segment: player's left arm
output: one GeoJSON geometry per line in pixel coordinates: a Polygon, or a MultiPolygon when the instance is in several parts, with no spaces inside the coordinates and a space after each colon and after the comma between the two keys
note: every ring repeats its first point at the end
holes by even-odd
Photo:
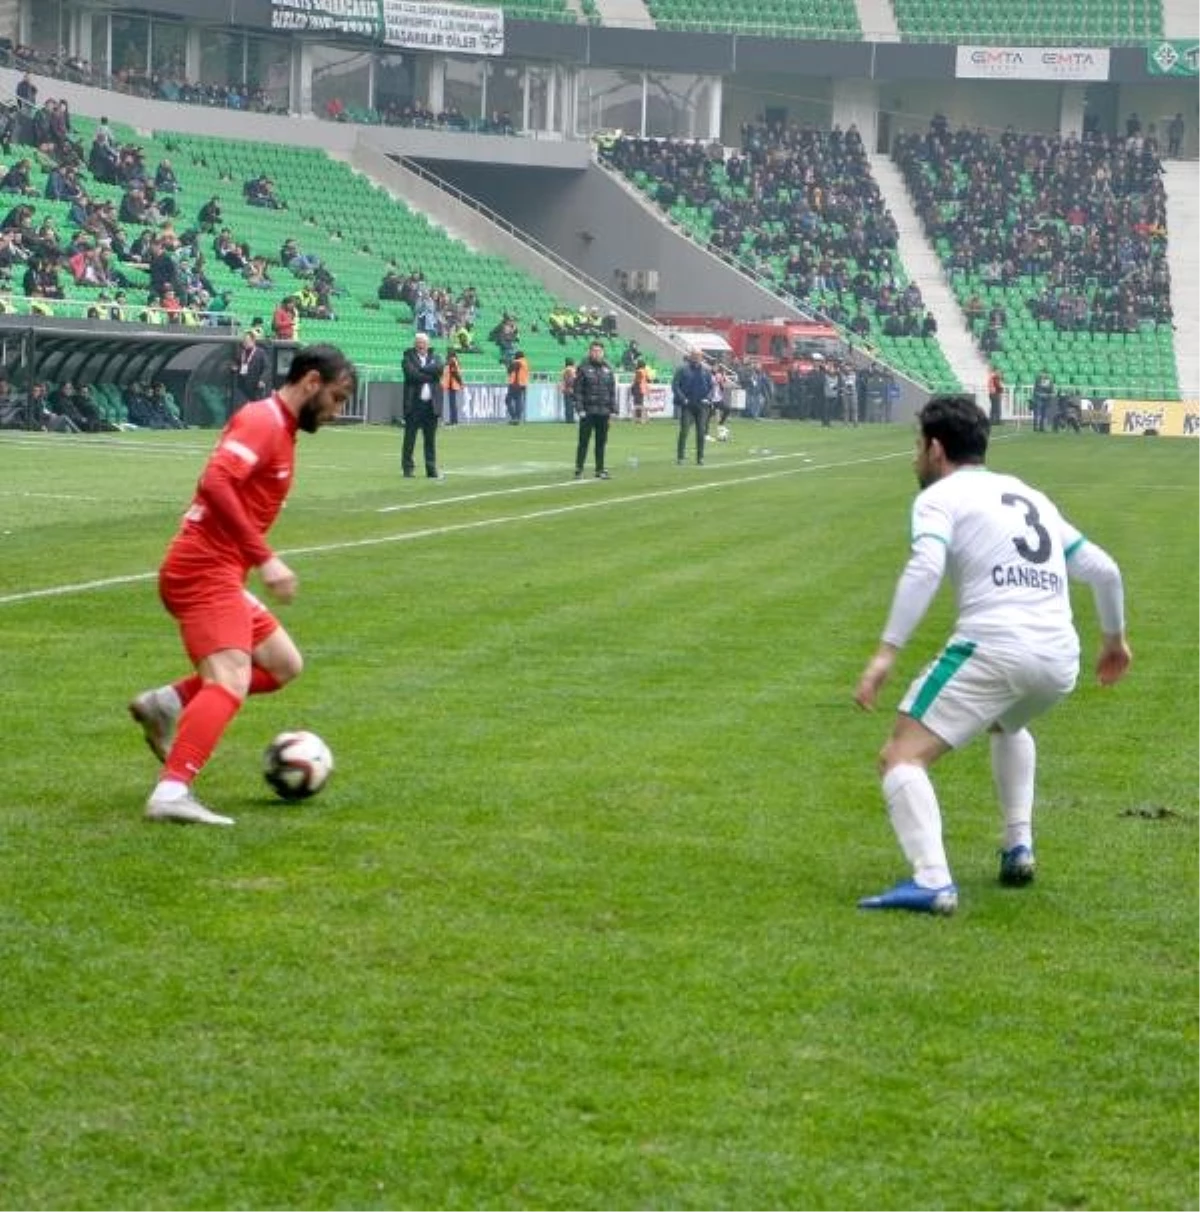
{"type": "Polygon", "coordinates": [[[1117,562],[1102,548],[1087,539],[1064,521],[1064,550],[1068,575],[1091,586],[1103,637],[1101,649],[1097,662],[1097,676],[1102,685],[1111,685],[1122,678],[1131,664],[1132,654],[1126,638],[1123,579],[1117,562]]]}
{"type": "Polygon", "coordinates": [[[235,543],[246,563],[257,568],[271,560],[274,554],[264,534],[260,532],[246,508],[243,498],[244,487],[257,468],[269,458],[276,435],[274,427],[258,413],[239,414],[223,434],[199,480],[197,494],[219,524],[235,543]]]}

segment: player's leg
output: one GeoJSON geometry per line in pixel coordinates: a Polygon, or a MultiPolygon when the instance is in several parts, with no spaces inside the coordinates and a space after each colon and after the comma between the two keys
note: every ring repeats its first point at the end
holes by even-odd
{"type": "Polygon", "coordinates": [[[222,825],[233,825],[233,819],[211,812],[192,796],[192,784],[212,755],[225,731],[241,707],[251,681],[251,658],[249,650],[225,649],[199,659],[196,666],[203,685],[180,715],[178,731],[170,748],[158,781],[147,803],[146,814],[149,819],[222,825]]]}
{"type": "Polygon", "coordinates": [[[902,850],[912,867],[913,878],[880,895],[860,900],[860,907],[872,909],[896,908],[937,913],[952,913],[957,906],[957,890],[953,882],[943,844],[940,805],[927,771],[947,751],[962,746],[987,727],[1014,698],[1000,671],[987,656],[978,654],[976,644],[955,637],[912,683],[901,702],[893,731],[880,756],[881,783],[891,822],[902,850]]]}
{"type": "Polygon", "coordinates": [[[913,879],[879,895],[859,901],[862,908],[897,908],[949,914],[957,907],[957,893],[950,874],[942,836],[942,820],[937,796],[927,771],[951,746],[919,721],[906,714],[898,715],[891,735],[880,756],[881,785],[894,832],[913,873],[913,879]]]}
{"type": "Polygon", "coordinates": [[[1003,838],[1001,850],[1000,882],[1018,887],[1032,881],[1035,870],[1032,824],[1036,767],[1036,745],[1030,732],[1025,728],[1009,733],[996,726],[990,734],[991,757],[993,776],[1003,822],[1003,838]]]}
{"type": "Polygon", "coordinates": [[[1003,822],[999,877],[1001,883],[1011,886],[1021,886],[1033,881],[1036,869],[1032,826],[1035,797],[1037,749],[1027,724],[1053,707],[1071,692],[1078,678],[1078,658],[1072,655],[1057,661],[1040,656],[1016,669],[1012,681],[1025,692],[1000,715],[990,737],[993,776],[1003,822]]]}
{"type": "Polygon", "coordinates": [[[702,465],[704,458],[704,449],[707,436],[707,429],[709,421],[709,410],[707,405],[703,404],[697,407],[695,419],[696,439],[696,457],[698,465],[702,465]]]}
{"type": "Polygon", "coordinates": [[[263,607],[263,613],[274,624],[260,633],[257,629],[253,638],[252,665],[248,691],[249,695],[273,693],[297,678],[303,670],[303,658],[296,644],[284,628],[263,607]]]}
{"type": "Polygon", "coordinates": [[[176,582],[163,585],[163,600],[178,620],[182,637],[201,683],[179,717],[178,728],[157,783],[146,805],[148,819],[223,825],[233,824],[233,819],[211,812],[192,796],[192,784],[214,752],[229,723],[236,715],[250,689],[255,636],[266,637],[279,628],[263,606],[234,580],[199,593],[176,582]]]}
{"type": "MultiPolygon", "coordinates": [[[[255,596],[247,592],[246,596],[251,606],[252,670],[247,692],[250,696],[275,692],[299,675],[303,667],[303,659],[295,643],[270,612],[255,596]]],[[[142,728],[148,745],[162,763],[166,760],[181,713],[204,685],[200,673],[193,673],[175,682],[142,692],[129,703],[130,714],[142,728]]]]}

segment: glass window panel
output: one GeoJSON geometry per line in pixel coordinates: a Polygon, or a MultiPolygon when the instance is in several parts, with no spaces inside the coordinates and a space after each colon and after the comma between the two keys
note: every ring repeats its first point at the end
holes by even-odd
{"type": "Polygon", "coordinates": [[[29,27],[30,44],[35,50],[57,52],[64,47],[66,42],[62,0],[38,0],[30,6],[29,27]]]}
{"type": "Polygon", "coordinates": [[[247,67],[246,82],[252,91],[252,105],[256,108],[262,108],[287,113],[290,107],[291,51],[286,40],[269,38],[247,37],[247,67]],[[259,99],[254,101],[256,94],[259,99]]]}
{"type": "Polygon", "coordinates": [[[184,23],[168,22],[155,19],[151,26],[151,60],[153,71],[161,77],[182,83],[186,77],[186,48],[187,32],[184,23]]]}
{"type": "Polygon", "coordinates": [[[715,133],[709,130],[712,83],[709,78],[686,73],[648,73],[647,80],[646,136],[658,137],[709,138],[715,133]]]}
{"type": "Polygon", "coordinates": [[[528,111],[526,129],[534,131],[551,131],[550,103],[554,68],[544,66],[531,66],[527,69],[528,111]]]}
{"type": "Polygon", "coordinates": [[[390,122],[400,121],[405,111],[410,110],[419,100],[417,90],[417,56],[389,53],[381,55],[376,65],[373,106],[390,122]]]}
{"type": "Polygon", "coordinates": [[[473,123],[482,117],[484,71],[486,66],[480,61],[469,61],[450,57],[446,62],[443,111],[452,121],[456,117],[473,123]]]}
{"type": "Polygon", "coordinates": [[[370,85],[371,53],[353,51],[324,46],[314,46],[312,52],[312,111],[319,115],[332,115],[346,108],[368,109],[370,105],[370,85]]]}
{"type": "Polygon", "coordinates": [[[635,136],[641,134],[642,100],[642,73],[604,69],[589,69],[579,74],[577,89],[576,120],[576,134],[587,136],[602,130],[618,130],[635,136]]]}
{"type": "Polygon", "coordinates": [[[115,15],[111,16],[112,38],[111,46],[112,58],[112,73],[128,82],[136,84],[146,81],[148,73],[149,31],[149,21],[147,17],[115,15]]]}
{"type": "Polygon", "coordinates": [[[94,13],[92,17],[90,59],[91,66],[94,71],[101,74],[106,74],[110,71],[109,56],[109,18],[107,14],[94,13]]]}
{"type": "Polygon", "coordinates": [[[200,29],[200,78],[204,85],[221,87],[242,83],[243,61],[243,45],[241,36],[222,30],[200,29]]]}
{"type": "Polygon", "coordinates": [[[508,133],[521,127],[523,122],[523,65],[502,61],[488,61],[486,66],[487,82],[487,129],[495,133],[508,133]]]}

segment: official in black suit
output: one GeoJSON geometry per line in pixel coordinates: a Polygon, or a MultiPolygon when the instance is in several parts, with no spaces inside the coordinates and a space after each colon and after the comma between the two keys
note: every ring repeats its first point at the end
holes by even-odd
{"type": "Polygon", "coordinates": [[[436,446],[436,432],[442,409],[442,393],[441,380],[444,368],[441,358],[431,350],[428,335],[419,332],[415,337],[413,346],[403,353],[402,367],[404,380],[403,399],[404,433],[402,448],[402,469],[405,477],[415,476],[414,451],[418,430],[422,434],[426,475],[435,479],[442,478],[437,465],[436,446]]]}

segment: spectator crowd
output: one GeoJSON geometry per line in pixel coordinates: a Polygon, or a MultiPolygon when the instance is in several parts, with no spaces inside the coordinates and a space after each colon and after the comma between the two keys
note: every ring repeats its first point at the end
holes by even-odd
{"type": "Polygon", "coordinates": [[[742,126],[740,148],[729,152],[719,143],[618,137],[602,146],[601,157],[628,176],[642,174],[657,202],[666,209],[682,206],[702,213],[710,247],[771,277],[781,289],[865,339],[883,333],[892,336],[932,336],[937,329],[916,285],[905,281],[896,252],[897,228],[871,173],[861,135],[854,125],[823,130],[810,125],[755,122],[742,126]]]}
{"type": "MultiPolygon", "coordinates": [[[[1166,256],[1166,201],[1158,140],[1143,133],[1136,114],[1131,116],[1124,135],[1107,136],[1090,129],[1081,137],[1016,132],[1011,127],[997,135],[965,128],[952,131],[944,116],[936,116],[925,133],[900,134],[893,149],[926,230],[942,252],[948,276],[968,275],[986,285],[1014,289],[1014,303],[1063,332],[1135,332],[1148,325],[1171,325],[1170,278],[1166,256]]],[[[966,299],[964,309],[985,353],[1002,351],[1009,314],[1004,304],[988,306],[976,291],[966,299]]]]}

